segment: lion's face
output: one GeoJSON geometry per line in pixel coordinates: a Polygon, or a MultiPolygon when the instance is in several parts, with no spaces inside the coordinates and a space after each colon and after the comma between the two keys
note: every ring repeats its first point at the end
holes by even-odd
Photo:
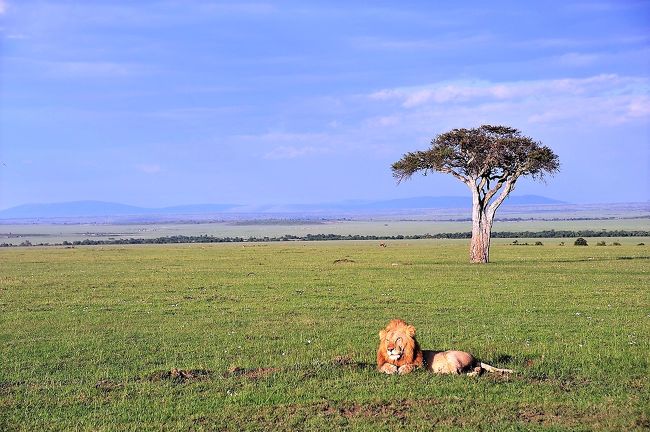
{"type": "Polygon", "coordinates": [[[415,328],[401,320],[392,320],[385,329],[379,332],[380,340],[380,351],[385,351],[385,358],[393,362],[397,362],[406,357],[412,357],[415,347],[415,328]]]}

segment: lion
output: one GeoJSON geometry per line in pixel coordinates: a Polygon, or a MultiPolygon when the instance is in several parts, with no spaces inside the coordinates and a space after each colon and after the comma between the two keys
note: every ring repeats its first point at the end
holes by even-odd
{"type": "Polygon", "coordinates": [[[415,337],[415,327],[400,319],[392,319],[385,328],[379,332],[380,342],[377,354],[377,367],[379,371],[388,374],[407,374],[417,368],[423,367],[428,371],[439,374],[458,374],[465,373],[470,376],[480,375],[483,371],[503,373],[514,373],[509,369],[500,369],[479,361],[469,353],[455,350],[441,351],[421,350],[420,346],[415,337]]]}

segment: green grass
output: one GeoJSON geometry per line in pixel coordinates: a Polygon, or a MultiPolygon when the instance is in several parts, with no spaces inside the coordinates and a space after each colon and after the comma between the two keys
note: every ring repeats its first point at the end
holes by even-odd
{"type": "Polygon", "coordinates": [[[575,430],[641,430],[650,427],[649,365],[650,339],[650,248],[629,243],[614,247],[559,247],[554,239],[543,239],[545,247],[518,247],[494,243],[490,265],[469,265],[465,242],[447,241],[391,242],[383,249],[375,242],[346,242],[81,248],[10,248],[0,252],[0,430],[393,430],[399,426],[407,430],[575,430]],[[492,364],[517,370],[512,377],[484,376],[478,378],[438,376],[420,372],[401,377],[381,375],[373,369],[379,329],[396,316],[416,325],[423,349],[464,349],[492,364]],[[188,371],[187,379],[170,377],[172,367],[188,371]]]}

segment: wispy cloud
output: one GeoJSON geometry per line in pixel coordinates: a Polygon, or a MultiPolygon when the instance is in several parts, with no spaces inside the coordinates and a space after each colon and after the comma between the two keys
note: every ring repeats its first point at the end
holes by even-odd
{"type": "Polygon", "coordinates": [[[494,40],[493,36],[489,34],[474,34],[472,35],[450,35],[427,39],[396,39],[377,37],[359,37],[351,39],[351,45],[356,48],[367,50],[411,50],[415,51],[422,50],[430,51],[435,50],[447,50],[479,45],[488,43],[494,40]]]}
{"type": "Polygon", "coordinates": [[[162,169],[160,165],[155,163],[142,163],[135,166],[136,170],[145,174],[156,174],[162,171],[162,169]]]}
{"type": "Polygon", "coordinates": [[[581,35],[570,38],[566,37],[562,38],[555,37],[537,38],[510,41],[509,45],[520,48],[538,48],[545,49],[549,48],[572,49],[578,49],[587,47],[600,48],[611,45],[619,47],[623,46],[643,44],[647,43],[650,38],[647,34],[634,34],[625,34],[613,36],[609,35],[591,35],[587,36],[581,35]]]}
{"type": "Polygon", "coordinates": [[[485,80],[469,80],[447,81],[418,86],[382,89],[365,95],[341,96],[340,106],[321,112],[322,104],[312,101],[310,105],[303,106],[300,110],[314,112],[316,116],[332,116],[309,132],[281,131],[235,136],[230,139],[233,146],[250,148],[252,155],[265,160],[308,159],[356,155],[371,159],[395,154],[396,149],[415,142],[426,142],[434,132],[457,127],[471,127],[486,123],[509,124],[527,131],[545,130],[549,127],[558,128],[592,127],[596,125],[602,129],[628,123],[640,125],[650,121],[650,78],[605,74],[578,78],[498,82],[485,80]]]}
{"type": "Polygon", "coordinates": [[[570,11],[583,12],[610,13],[609,12],[620,10],[628,10],[638,8],[644,8],[647,4],[647,2],[641,1],[623,1],[619,2],[611,1],[585,1],[581,2],[568,3],[562,8],[570,11]]]}
{"type": "Polygon", "coordinates": [[[473,110],[477,112],[488,105],[496,112],[512,110],[511,115],[519,117],[524,113],[528,113],[528,121],[536,123],[571,119],[596,120],[612,123],[622,123],[648,117],[649,107],[650,82],[649,78],[633,77],[623,77],[611,74],[581,78],[574,78],[508,82],[466,81],[443,82],[423,86],[385,89],[370,94],[367,98],[380,102],[396,103],[407,111],[435,110],[443,106],[447,111],[456,110],[473,110]]]}
{"type": "Polygon", "coordinates": [[[571,52],[560,55],[557,59],[558,63],[562,64],[567,66],[580,67],[591,65],[597,62],[601,57],[600,55],[593,53],[587,53],[571,52]]]}
{"type": "MultiPolygon", "coordinates": [[[[139,63],[105,60],[101,61],[89,60],[70,60],[48,59],[39,59],[27,57],[6,57],[6,61],[11,63],[24,70],[34,71],[40,75],[55,78],[115,78],[136,76],[148,74],[153,72],[156,68],[139,63]]],[[[14,38],[22,38],[21,34],[14,38]]],[[[13,37],[10,34],[8,38],[13,37]]]]}
{"type": "Polygon", "coordinates": [[[406,109],[429,103],[456,103],[479,99],[489,99],[504,100],[531,97],[547,97],[551,95],[585,95],[623,89],[643,91],[649,82],[646,78],[620,77],[614,74],[608,74],[577,79],[573,78],[546,80],[504,82],[493,82],[481,80],[444,82],[421,86],[379,90],[369,95],[370,99],[381,100],[398,100],[406,109]]]}
{"type": "Polygon", "coordinates": [[[199,4],[199,9],[203,11],[224,14],[224,13],[231,14],[268,14],[276,11],[276,7],[274,4],[261,2],[219,2],[215,4],[199,4]]]}
{"type": "Polygon", "coordinates": [[[204,121],[208,119],[230,114],[234,114],[243,112],[249,107],[245,105],[238,105],[236,106],[231,106],[203,107],[199,106],[193,107],[183,107],[158,110],[142,113],[145,117],[149,117],[170,120],[199,120],[204,121]]]}
{"type": "Polygon", "coordinates": [[[327,150],[321,147],[305,146],[306,147],[284,146],[279,146],[274,148],[268,152],[264,155],[264,159],[274,160],[283,159],[292,159],[315,155],[327,153],[327,150]]]}
{"type": "Polygon", "coordinates": [[[85,77],[94,78],[105,78],[126,77],[142,73],[145,69],[139,65],[128,63],[104,61],[52,61],[46,62],[48,69],[48,74],[56,77],[73,78],[85,77]]]}
{"type": "Polygon", "coordinates": [[[234,140],[247,145],[251,145],[260,149],[259,156],[268,160],[291,159],[326,154],[332,151],[332,144],[333,138],[329,135],[325,133],[307,133],[285,132],[270,132],[254,135],[241,135],[233,137],[234,140]]]}

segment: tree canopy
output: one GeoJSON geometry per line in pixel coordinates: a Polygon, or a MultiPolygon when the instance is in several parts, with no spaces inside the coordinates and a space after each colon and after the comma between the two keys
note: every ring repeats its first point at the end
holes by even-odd
{"type": "Polygon", "coordinates": [[[546,174],[553,174],[559,170],[559,159],[550,148],[524,135],[517,129],[505,126],[484,125],[473,129],[455,129],[437,136],[432,140],[430,149],[422,151],[409,152],[392,165],[393,176],[399,181],[410,178],[414,173],[421,171],[425,174],[434,171],[451,174],[465,183],[483,182],[486,191],[491,189],[491,183],[503,184],[509,179],[527,175],[540,179],[546,174]]]}

